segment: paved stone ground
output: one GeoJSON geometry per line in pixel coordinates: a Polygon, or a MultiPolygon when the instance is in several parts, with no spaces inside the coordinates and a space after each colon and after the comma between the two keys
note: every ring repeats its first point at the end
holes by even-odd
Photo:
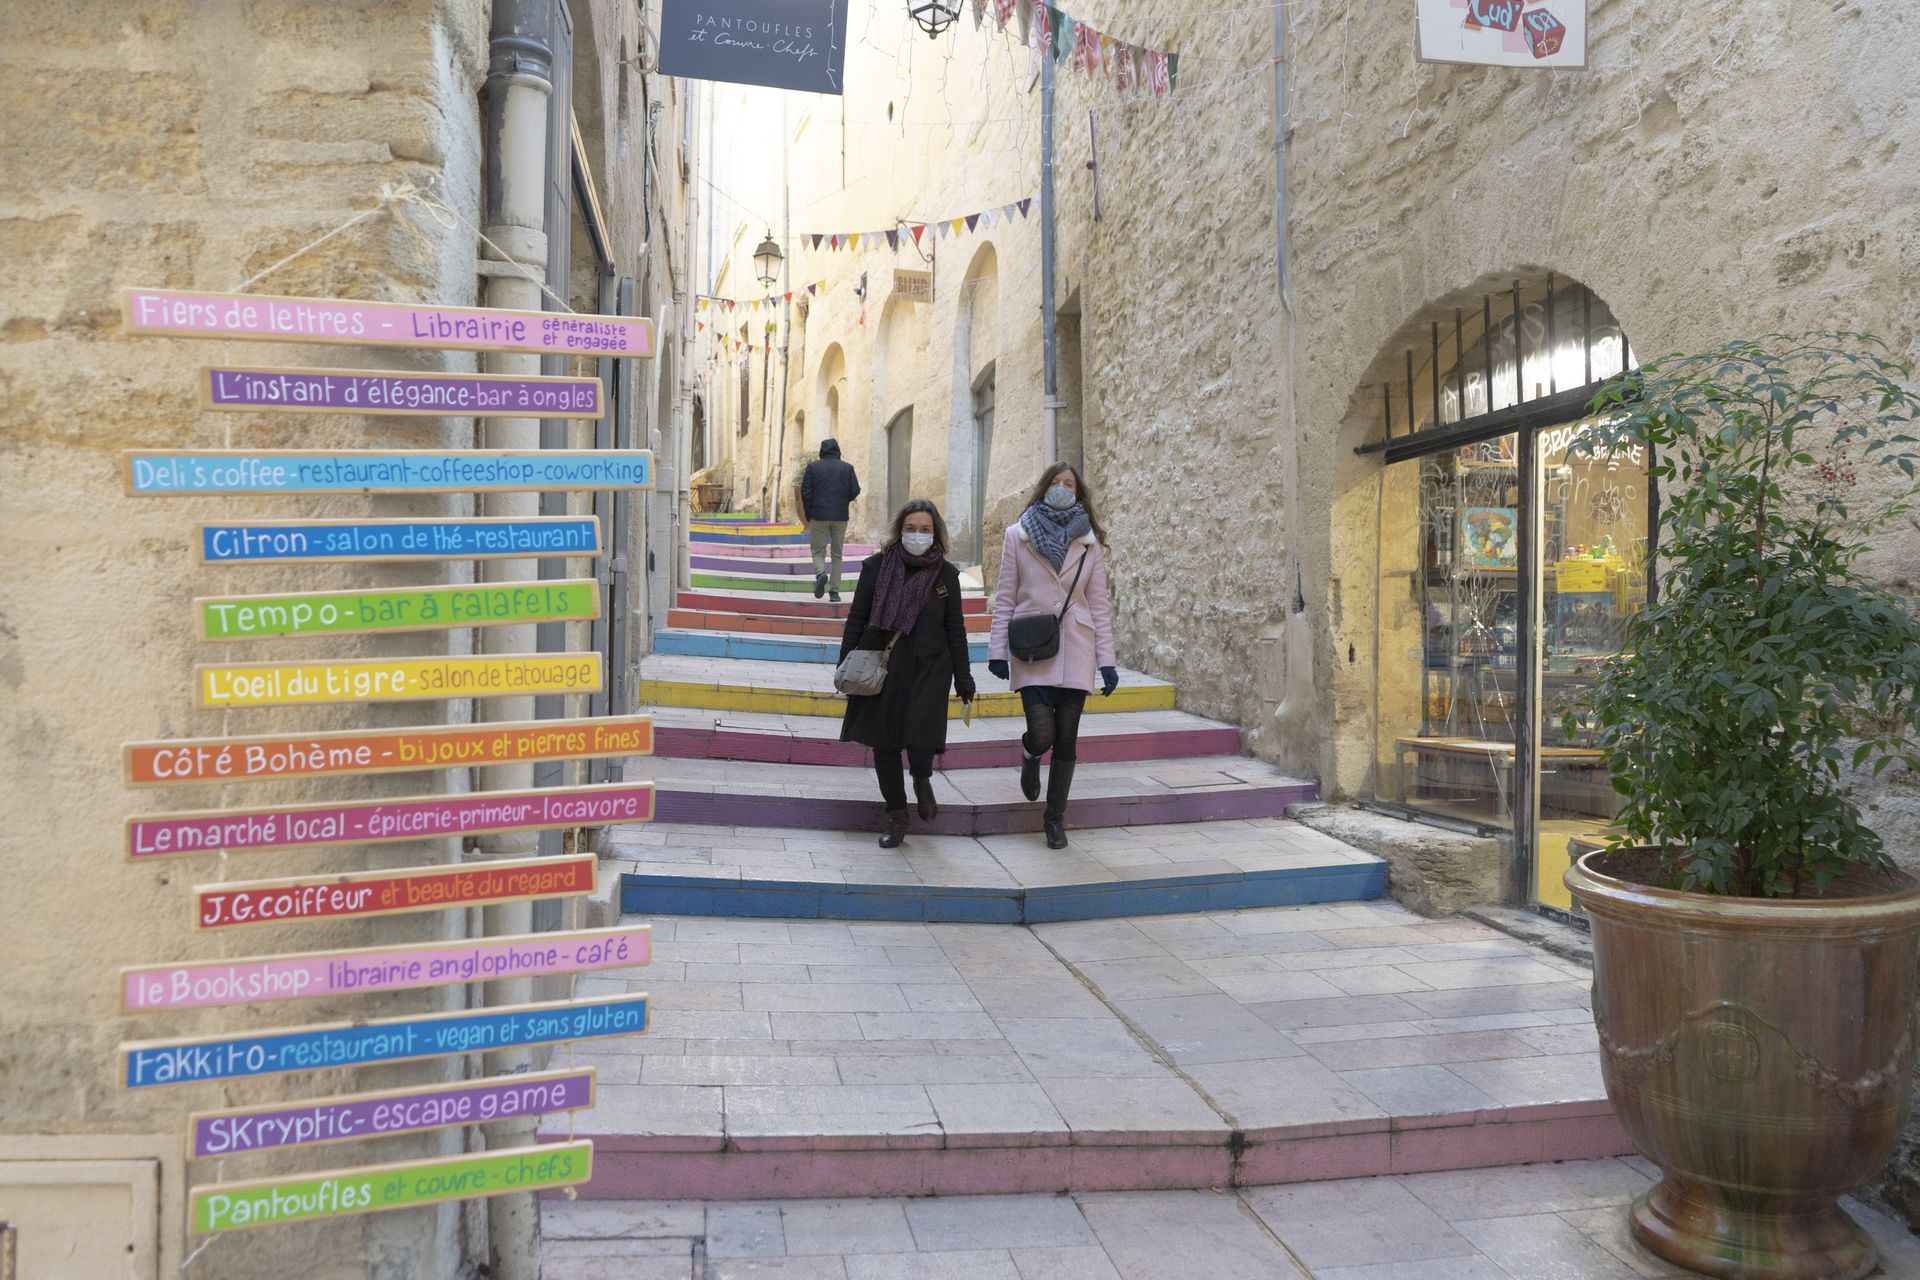
{"type": "MultiPolygon", "coordinates": [[[[1629,1237],[1624,1208],[1655,1174],[1651,1166],[1631,1158],[1298,1184],[1230,1192],[1198,1191],[739,1203],[550,1201],[543,1208],[545,1280],[1182,1280],[1633,1280],[1690,1276],[1645,1252],[1629,1237]]],[[[1885,1217],[1851,1200],[1846,1206],[1880,1243],[1885,1279],[1920,1277],[1920,1241],[1885,1217]]]]}

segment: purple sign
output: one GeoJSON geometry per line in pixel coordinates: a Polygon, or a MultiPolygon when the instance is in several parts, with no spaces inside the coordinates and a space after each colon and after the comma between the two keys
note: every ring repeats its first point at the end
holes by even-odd
{"type": "Polygon", "coordinates": [[[597,378],[428,373],[399,373],[333,369],[290,369],[216,366],[202,369],[202,406],[217,410],[268,410],[286,413],[341,412],[386,415],[521,416],[592,418],[602,417],[601,384],[597,378]]]}
{"type": "Polygon", "coordinates": [[[534,1073],[475,1082],[361,1094],[289,1106],[280,1104],[194,1114],[190,1121],[190,1158],[219,1157],[246,1152],[368,1138],[591,1107],[595,1089],[595,1071],[591,1069],[534,1073]]]}

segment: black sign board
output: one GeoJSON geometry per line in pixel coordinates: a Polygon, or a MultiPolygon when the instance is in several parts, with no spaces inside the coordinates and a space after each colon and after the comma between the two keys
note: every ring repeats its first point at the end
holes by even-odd
{"type": "Polygon", "coordinates": [[[663,0],[658,66],[661,72],[676,76],[840,95],[849,0],[663,0]]]}

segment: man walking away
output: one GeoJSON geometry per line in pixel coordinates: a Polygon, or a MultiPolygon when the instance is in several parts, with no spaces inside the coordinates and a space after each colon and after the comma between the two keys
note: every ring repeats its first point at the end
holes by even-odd
{"type": "Polygon", "coordinates": [[[852,501],[860,495],[860,487],[855,468],[843,460],[837,440],[830,438],[821,442],[819,459],[808,464],[803,474],[801,489],[802,511],[808,525],[815,580],[813,593],[816,599],[829,592],[832,602],[840,602],[839,586],[842,576],[844,541],[852,501]],[[827,553],[831,547],[830,577],[827,553]]]}

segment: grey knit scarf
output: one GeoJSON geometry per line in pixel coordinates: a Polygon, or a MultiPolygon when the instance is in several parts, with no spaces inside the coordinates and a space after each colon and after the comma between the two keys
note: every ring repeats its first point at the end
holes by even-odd
{"type": "Polygon", "coordinates": [[[1021,517],[1021,526],[1036,549],[1058,571],[1062,568],[1068,548],[1074,541],[1090,532],[1091,521],[1082,504],[1077,503],[1063,510],[1055,510],[1042,503],[1031,505],[1021,517]]]}

